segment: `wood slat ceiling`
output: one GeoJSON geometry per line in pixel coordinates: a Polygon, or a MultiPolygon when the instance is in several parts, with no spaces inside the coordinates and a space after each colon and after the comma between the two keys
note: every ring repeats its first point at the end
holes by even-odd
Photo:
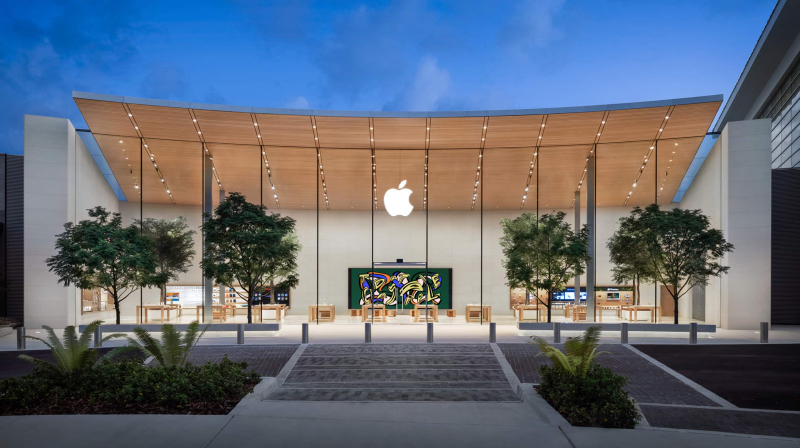
{"type": "Polygon", "coordinates": [[[425,149],[426,122],[426,118],[374,118],[374,127],[375,149],[425,149]]]}
{"type": "Polygon", "coordinates": [[[406,188],[410,189],[412,193],[409,199],[415,210],[423,210],[425,185],[424,178],[425,150],[382,150],[376,152],[376,167],[378,210],[385,210],[383,199],[384,194],[390,189],[397,189],[401,181],[406,180],[406,188]]]}
{"type": "Polygon", "coordinates": [[[124,108],[123,103],[78,99],[74,100],[81,111],[86,122],[90,130],[96,134],[104,134],[114,136],[131,136],[138,137],[133,125],[124,108]]]}
{"type": "MultiPolygon", "coordinates": [[[[317,188],[318,170],[316,166],[317,154],[315,148],[273,147],[264,147],[265,151],[268,158],[280,203],[281,209],[316,209],[317,199],[317,188]]],[[[323,196],[320,194],[320,209],[325,207],[323,196]]]]}
{"type": "Polygon", "coordinates": [[[586,112],[584,113],[552,114],[547,117],[546,124],[541,144],[543,146],[592,144],[596,137],[601,124],[604,112],[586,112]]]}
{"type": "Polygon", "coordinates": [[[315,146],[311,117],[305,116],[255,114],[261,131],[262,141],[265,145],[278,146],[313,147],[315,146]]]}
{"type": "Polygon", "coordinates": [[[634,192],[628,205],[635,205],[644,206],[653,202],[653,196],[652,189],[654,185],[658,188],[658,203],[663,205],[671,203],[702,141],[702,137],[692,137],[694,138],[659,140],[658,146],[658,178],[653,180],[656,164],[648,163],[642,176],[640,183],[651,190],[647,194],[643,194],[646,190],[634,192]]]}
{"type": "Polygon", "coordinates": [[[602,134],[599,139],[599,143],[642,141],[653,140],[657,135],[660,126],[667,114],[669,107],[652,108],[621,110],[610,111],[605,124],[602,130],[602,134]]]}
{"type": "Polygon", "coordinates": [[[666,139],[681,138],[703,136],[708,130],[722,102],[711,102],[709,103],[701,103],[676,106],[671,114],[666,126],[660,137],[662,139],[666,139]]]}
{"type": "Polygon", "coordinates": [[[432,210],[472,210],[472,198],[480,151],[479,149],[460,149],[458,150],[436,151],[429,151],[428,201],[432,210]]]}
{"type": "MultiPolygon", "coordinates": [[[[575,146],[540,147],[538,154],[539,197],[538,197],[540,213],[547,213],[553,210],[569,208],[572,204],[576,190],[582,175],[586,161],[593,146],[587,145],[577,145],[575,146]]],[[[525,210],[536,210],[536,196],[529,196],[525,203],[525,210]]],[[[522,195],[518,193],[520,201],[522,195]]]]}
{"type": "Polygon", "coordinates": [[[431,118],[430,141],[430,149],[474,148],[480,148],[483,129],[484,117],[460,117],[456,118],[431,118]]]}
{"type": "Polygon", "coordinates": [[[318,116],[316,119],[317,132],[319,136],[319,143],[320,147],[333,148],[371,148],[369,119],[365,117],[324,117],[318,116]]]}
{"type": "MultiPolygon", "coordinates": [[[[640,178],[636,188],[632,186],[650,149],[651,143],[639,141],[641,142],[633,142],[598,144],[597,149],[596,169],[597,179],[596,186],[597,206],[622,206],[630,191],[635,191],[640,197],[644,197],[647,192],[653,193],[653,182],[648,183],[640,178]]],[[[649,194],[651,203],[654,196],[649,194]]]]}
{"type": "Polygon", "coordinates": [[[148,138],[195,141],[200,141],[199,137],[192,121],[192,118],[188,109],[153,106],[133,104],[128,105],[143,137],[148,138]]]}
{"type": "MultiPolygon", "coordinates": [[[[153,162],[157,164],[174,198],[176,205],[202,205],[202,180],[203,166],[202,144],[198,142],[192,142],[154,139],[147,139],[146,143],[154,159],[150,161],[146,151],[143,158],[146,170],[155,170],[153,162]]],[[[145,202],[147,203],[152,194],[161,203],[170,203],[167,197],[167,202],[163,202],[166,191],[159,178],[156,174],[153,178],[145,177],[144,190],[145,202]]]]}
{"type": "MultiPolygon", "coordinates": [[[[483,157],[483,202],[484,210],[494,210],[498,209],[509,210],[518,209],[523,195],[532,161],[536,148],[531,147],[527,148],[484,149],[483,157]]],[[[535,177],[532,182],[534,189],[531,193],[535,196],[535,177]]]]}
{"type": "Polygon", "coordinates": [[[247,113],[200,110],[194,110],[198,125],[203,134],[205,142],[216,143],[226,143],[248,145],[258,145],[259,141],[257,137],[258,133],[258,129],[254,124],[251,115],[247,113]]]}
{"type": "Polygon", "coordinates": [[[260,147],[248,145],[233,145],[214,143],[207,143],[207,147],[213,159],[214,167],[220,180],[223,190],[228,194],[234,192],[242,193],[250,203],[261,204],[261,172],[260,168],[261,160],[260,147]]]}
{"type": "Polygon", "coordinates": [[[140,162],[140,139],[130,137],[95,134],[95,139],[124,194],[126,198],[129,202],[140,202],[140,190],[135,188],[136,184],[141,185],[141,177],[139,172],[140,162]]]}
{"type": "MultiPolygon", "coordinates": [[[[331,210],[370,210],[370,205],[372,201],[371,162],[371,151],[367,149],[328,149],[322,148],[320,152],[322,156],[326,187],[331,210]]],[[[324,196],[320,195],[321,207],[324,207],[324,196]]]]}
{"type": "Polygon", "coordinates": [[[485,148],[522,147],[536,146],[543,117],[542,115],[527,115],[525,116],[517,116],[489,117],[485,144],[485,148]]]}

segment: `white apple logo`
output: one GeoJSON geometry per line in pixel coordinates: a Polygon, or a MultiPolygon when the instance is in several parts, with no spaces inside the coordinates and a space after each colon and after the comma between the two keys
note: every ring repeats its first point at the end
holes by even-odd
{"type": "Polygon", "coordinates": [[[399,185],[398,189],[389,189],[384,196],[384,204],[387,211],[391,216],[395,216],[399,215],[404,216],[408,216],[413,209],[413,205],[410,205],[409,198],[413,191],[403,187],[407,184],[405,179],[399,185]]]}

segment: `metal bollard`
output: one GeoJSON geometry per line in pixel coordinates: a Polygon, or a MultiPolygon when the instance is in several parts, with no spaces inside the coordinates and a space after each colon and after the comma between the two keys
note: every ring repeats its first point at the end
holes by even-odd
{"type": "Polygon", "coordinates": [[[237,344],[244,344],[244,324],[238,324],[237,327],[237,344]]]}
{"type": "Polygon", "coordinates": [[[371,325],[373,325],[369,322],[365,322],[365,338],[364,342],[367,343],[371,343],[371,325]]]}
{"type": "Polygon", "coordinates": [[[691,344],[697,344],[697,331],[698,333],[697,327],[697,323],[690,323],[690,327],[689,342],[691,344]]]}
{"type": "Polygon", "coordinates": [[[560,322],[554,322],[553,325],[553,343],[560,343],[561,341],[561,336],[560,332],[561,330],[560,326],[560,322]]]}
{"type": "Polygon", "coordinates": [[[433,323],[428,322],[430,323],[427,323],[427,342],[429,343],[433,343],[434,341],[433,329],[434,329],[433,323]]]}
{"type": "Polygon", "coordinates": [[[19,327],[17,327],[17,350],[22,350],[26,349],[26,333],[24,325],[19,327]]]}
{"type": "Polygon", "coordinates": [[[769,322],[761,322],[760,325],[760,342],[763,343],[768,343],[769,341],[769,322]]]}
{"type": "Polygon", "coordinates": [[[496,323],[492,322],[491,322],[489,326],[489,335],[490,343],[496,343],[496,323]]]}
{"type": "Polygon", "coordinates": [[[308,330],[308,323],[302,323],[301,342],[303,344],[308,344],[309,337],[308,330]]]}
{"type": "Polygon", "coordinates": [[[101,347],[102,345],[102,325],[100,325],[95,329],[94,334],[94,347],[101,347]]]}
{"type": "Polygon", "coordinates": [[[628,344],[628,332],[629,330],[628,323],[623,322],[622,324],[621,322],[621,332],[620,343],[623,344],[628,344]]]}

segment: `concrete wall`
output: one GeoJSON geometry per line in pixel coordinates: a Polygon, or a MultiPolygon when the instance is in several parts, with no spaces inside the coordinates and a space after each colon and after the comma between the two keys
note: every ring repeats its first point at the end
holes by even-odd
{"type": "MultiPolygon", "coordinates": [[[[729,274],[712,280],[706,289],[706,321],[727,329],[757,329],[760,322],[770,320],[771,262],[771,204],[770,119],[728,122],[680,204],[684,209],[700,209],[710,217],[712,226],[722,230],[726,239],[735,246],[734,252],[725,256],[722,263],[730,267],[729,274]]],[[[690,292],[680,305],[682,313],[689,313],[692,297],[690,292]]]]}
{"type": "Polygon", "coordinates": [[[25,218],[25,326],[32,328],[38,328],[45,324],[59,329],[76,322],[80,314],[80,306],[76,288],[58,284],[56,276],[48,270],[44,261],[55,253],[55,236],[63,231],[63,223],[87,218],[85,209],[99,204],[112,211],[118,211],[118,201],[69,121],[64,119],[26,115],[24,127],[25,142],[24,153],[25,176],[24,208],[25,218]]]}

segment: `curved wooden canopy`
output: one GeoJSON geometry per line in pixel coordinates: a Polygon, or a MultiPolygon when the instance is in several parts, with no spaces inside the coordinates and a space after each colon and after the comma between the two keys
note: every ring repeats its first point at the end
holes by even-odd
{"type": "Polygon", "coordinates": [[[410,113],[305,111],[205,105],[119,97],[75,92],[73,97],[128,201],[165,204],[200,205],[202,201],[202,157],[206,149],[212,157],[217,188],[244,193],[250,201],[281,209],[316,209],[318,188],[320,209],[355,210],[383,209],[382,195],[405,179],[415,206],[423,210],[425,189],[431,210],[479,210],[503,210],[536,209],[545,210],[571,207],[576,191],[584,192],[586,159],[597,155],[597,204],[602,207],[671,202],[721,103],[721,96],[581,108],[499,111],[410,113]]]}

